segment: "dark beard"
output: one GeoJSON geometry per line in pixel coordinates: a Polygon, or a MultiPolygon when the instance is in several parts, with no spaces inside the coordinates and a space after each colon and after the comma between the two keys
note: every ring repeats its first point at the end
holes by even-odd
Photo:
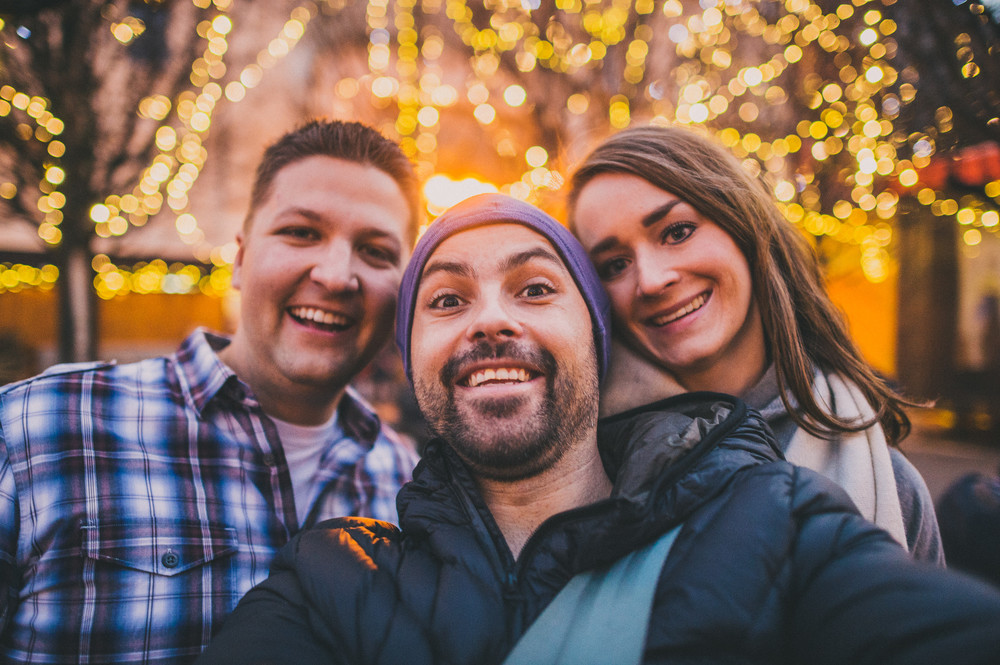
{"type": "Polygon", "coordinates": [[[528,348],[511,340],[494,345],[484,340],[470,351],[451,357],[440,372],[436,386],[415,378],[415,389],[421,410],[435,434],[446,440],[477,475],[496,480],[513,481],[535,476],[555,464],[587,428],[594,426],[597,414],[598,390],[595,358],[575,377],[559,371],[555,358],[545,349],[528,348]],[[546,383],[542,403],[532,412],[525,412],[532,398],[526,396],[484,400],[459,407],[455,400],[455,383],[460,368],[474,362],[494,359],[520,361],[542,369],[546,383]]]}

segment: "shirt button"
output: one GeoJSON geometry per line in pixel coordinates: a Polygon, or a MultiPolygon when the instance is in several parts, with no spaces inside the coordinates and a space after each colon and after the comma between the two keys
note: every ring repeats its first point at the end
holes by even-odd
{"type": "Polygon", "coordinates": [[[180,562],[180,558],[178,554],[172,550],[168,550],[161,556],[161,562],[164,567],[171,569],[177,567],[180,562]]]}
{"type": "Polygon", "coordinates": [[[270,454],[265,454],[263,457],[263,461],[265,465],[269,466],[273,466],[275,463],[275,459],[274,455],[270,454]]]}

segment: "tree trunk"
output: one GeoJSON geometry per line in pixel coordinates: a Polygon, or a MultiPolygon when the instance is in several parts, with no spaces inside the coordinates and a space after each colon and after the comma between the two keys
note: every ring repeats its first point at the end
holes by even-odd
{"type": "Polygon", "coordinates": [[[58,282],[59,304],[59,362],[82,362],[97,359],[97,298],[93,285],[92,254],[87,246],[63,247],[59,260],[61,264],[58,282]]]}

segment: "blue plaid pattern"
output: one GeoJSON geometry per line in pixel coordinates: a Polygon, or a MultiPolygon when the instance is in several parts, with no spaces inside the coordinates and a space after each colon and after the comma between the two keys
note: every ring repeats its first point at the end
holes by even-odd
{"type": "MultiPolygon", "coordinates": [[[[265,579],[273,555],[298,529],[291,480],[273,423],[264,415],[252,393],[215,355],[227,340],[198,330],[173,355],[120,366],[112,364],[60,365],[34,378],[0,390],[0,651],[3,662],[64,663],[176,663],[193,661],[248,589],[265,579]]],[[[342,430],[322,458],[320,473],[326,484],[311,509],[306,526],[333,516],[360,515],[396,522],[395,496],[416,463],[416,453],[380,423],[369,407],[351,390],[341,402],[338,420],[342,430]]]]}

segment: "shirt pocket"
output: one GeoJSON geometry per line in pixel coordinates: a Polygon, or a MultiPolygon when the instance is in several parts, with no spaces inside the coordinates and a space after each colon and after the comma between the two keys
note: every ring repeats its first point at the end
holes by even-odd
{"type": "Polygon", "coordinates": [[[233,555],[239,547],[236,529],[217,523],[193,520],[171,521],[133,519],[121,521],[88,521],[81,524],[82,548],[83,556],[98,561],[103,561],[150,574],[172,577],[192,569],[233,555]]]}

